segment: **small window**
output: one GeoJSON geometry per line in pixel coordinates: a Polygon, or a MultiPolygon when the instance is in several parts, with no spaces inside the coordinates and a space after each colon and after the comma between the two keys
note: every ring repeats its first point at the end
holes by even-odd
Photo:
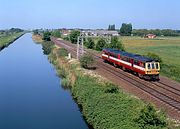
{"type": "Polygon", "coordinates": [[[152,63],[152,69],[155,69],[155,65],[156,64],[152,63]]]}
{"type": "Polygon", "coordinates": [[[151,69],[151,66],[149,62],[148,65],[148,69],[151,69]]]}
{"type": "Polygon", "coordinates": [[[135,65],[138,65],[138,61],[136,59],[134,62],[135,65]]]}
{"type": "Polygon", "coordinates": [[[159,66],[157,62],[156,65],[156,69],[159,69],[159,66]]]}

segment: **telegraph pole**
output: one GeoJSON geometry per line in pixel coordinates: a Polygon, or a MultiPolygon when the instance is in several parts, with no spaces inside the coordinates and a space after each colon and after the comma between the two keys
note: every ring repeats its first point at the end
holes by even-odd
{"type": "Polygon", "coordinates": [[[81,37],[78,37],[77,44],[77,58],[79,61],[79,49],[80,43],[79,45],[80,41],[79,42],[80,38],[81,37]]]}
{"type": "Polygon", "coordinates": [[[83,37],[82,35],[78,37],[77,44],[77,58],[79,61],[80,55],[81,57],[84,53],[84,35],[83,37]],[[81,40],[81,41],[80,42],[80,40],[81,40]]]}

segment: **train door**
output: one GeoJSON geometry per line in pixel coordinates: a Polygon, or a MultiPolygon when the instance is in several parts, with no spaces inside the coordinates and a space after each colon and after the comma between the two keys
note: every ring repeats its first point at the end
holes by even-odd
{"type": "Polygon", "coordinates": [[[120,59],[120,54],[118,54],[118,59],[120,59]]]}
{"type": "Polygon", "coordinates": [[[131,67],[133,68],[134,63],[134,59],[130,59],[131,67]]]}

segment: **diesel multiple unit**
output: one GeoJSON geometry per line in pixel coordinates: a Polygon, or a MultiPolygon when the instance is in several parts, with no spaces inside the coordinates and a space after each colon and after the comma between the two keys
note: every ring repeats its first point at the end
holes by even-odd
{"type": "Polygon", "coordinates": [[[107,62],[114,64],[114,66],[118,66],[122,68],[123,70],[127,70],[131,71],[136,74],[141,78],[143,78],[147,80],[159,80],[160,65],[158,61],[153,59],[149,58],[139,55],[126,52],[118,50],[106,48],[107,49],[103,49],[102,59],[107,62]]]}

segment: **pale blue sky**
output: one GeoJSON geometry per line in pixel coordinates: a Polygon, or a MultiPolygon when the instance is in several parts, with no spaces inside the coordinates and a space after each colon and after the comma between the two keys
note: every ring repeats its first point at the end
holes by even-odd
{"type": "Polygon", "coordinates": [[[123,22],[128,23],[132,23],[134,28],[161,28],[180,29],[180,0],[0,0],[0,29],[15,27],[26,28],[60,28],[64,27],[69,28],[107,28],[108,24],[116,24],[116,27],[119,28],[123,22]]]}

